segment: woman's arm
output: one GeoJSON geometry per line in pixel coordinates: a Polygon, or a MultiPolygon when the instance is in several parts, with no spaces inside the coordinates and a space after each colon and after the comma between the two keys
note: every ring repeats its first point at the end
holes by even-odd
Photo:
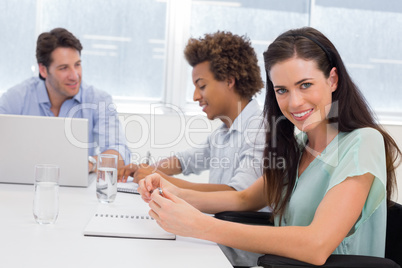
{"type": "Polygon", "coordinates": [[[174,195],[184,200],[199,210],[208,213],[214,213],[231,210],[232,211],[251,211],[260,209],[266,206],[266,198],[264,195],[264,182],[262,176],[253,184],[248,188],[242,191],[221,191],[205,192],[180,188],[162,177],[160,174],[154,173],[139,182],[138,190],[145,202],[148,202],[152,200],[151,194],[155,189],[159,187],[170,192],[174,195]]]}
{"type": "MultiPolygon", "coordinates": [[[[134,182],[138,183],[147,176],[152,174],[157,173],[163,177],[163,178],[176,186],[180,188],[206,192],[211,191],[235,191],[235,189],[228,185],[224,184],[197,183],[192,182],[170,176],[164,173],[160,170],[158,170],[153,166],[148,165],[144,164],[140,164],[136,170],[133,174],[134,182]]],[[[172,160],[175,158],[176,160],[178,159],[174,157],[172,160]]]]}
{"type": "Polygon", "coordinates": [[[258,210],[268,205],[266,202],[266,197],[264,194],[264,182],[263,177],[259,177],[251,186],[244,190],[240,191],[205,192],[202,192],[185,189],[179,189],[177,196],[181,198],[199,210],[203,212],[212,214],[223,211],[253,211],[258,210]]]}
{"type": "MultiPolygon", "coordinates": [[[[351,177],[334,187],[327,193],[317,209],[313,221],[309,226],[301,227],[297,226],[279,227],[254,226],[222,221],[203,214],[183,200],[167,190],[162,198],[156,191],[152,195],[150,205],[151,209],[150,213],[165,230],[184,236],[189,236],[212,241],[228,246],[245,250],[264,254],[268,253],[292,258],[321,266],[346,236],[358,219],[360,215],[368,195],[374,176],[368,173],[360,176],[351,177]]],[[[254,198],[246,194],[246,200],[238,201],[242,199],[232,197],[232,195],[222,195],[222,199],[202,200],[189,199],[189,202],[205,210],[205,204],[213,207],[212,213],[217,209],[224,209],[249,207],[247,198],[254,198]],[[224,199],[230,197],[229,202],[224,199]]],[[[227,192],[229,193],[243,195],[243,192],[227,192]]]]}
{"type": "Polygon", "coordinates": [[[131,163],[123,167],[120,167],[118,171],[118,181],[126,182],[129,176],[133,177],[135,183],[137,183],[145,177],[156,172],[160,174],[167,179],[171,178],[176,179],[168,175],[172,175],[181,173],[181,165],[179,160],[174,156],[164,159],[163,159],[154,165],[142,164],[135,164],[131,163]]]}

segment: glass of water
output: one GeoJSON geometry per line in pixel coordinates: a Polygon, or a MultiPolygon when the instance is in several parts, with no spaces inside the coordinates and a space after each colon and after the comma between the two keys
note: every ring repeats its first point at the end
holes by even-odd
{"type": "Polygon", "coordinates": [[[102,203],[110,203],[114,201],[116,197],[117,191],[117,155],[105,154],[100,154],[98,157],[97,175],[96,184],[96,192],[98,200],[102,203]]]}
{"type": "Polygon", "coordinates": [[[59,208],[59,184],[60,170],[58,166],[56,165],[41,164],[35,166],[35,175],[34,194],[33,211],[34,217],[37,223],[42,224],[53,224],[56,220],[58,216],[59,208]]]}

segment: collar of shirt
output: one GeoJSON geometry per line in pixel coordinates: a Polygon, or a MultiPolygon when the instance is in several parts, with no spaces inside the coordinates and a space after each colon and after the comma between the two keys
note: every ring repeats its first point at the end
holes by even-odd
{"type": "Polygon", "coordinates": [[[225,124],[222,124],[220,128],[226,130],[228,134],[234,131],[237,131],[241,133],[246,130],[249,124],[251,119],[256,116],[260,117],[262,114],[262,112],[256,99],[252,99],[241,112],[236,118],[230,128],[228,129],[225,124]]]}
{"type": "MultiPolygon", "coordinates": [[[[37,90],[38,102],[42,104],[47,104],[50,108],[51,104],[50,101],[44,80],[40,80],[37,86],[37,90]]],[[[82,101],[82,82],[78,93],[72,98],[79,103],[83,102],[82,101]]]]}

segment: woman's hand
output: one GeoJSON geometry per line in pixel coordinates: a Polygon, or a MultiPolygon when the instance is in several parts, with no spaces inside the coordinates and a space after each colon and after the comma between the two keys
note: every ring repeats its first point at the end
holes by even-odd
{"type": "Polygon", "coordinates": [[[154,218],[161,227],[165,230],[172,233],[183,236],[187,236],[199,238],[206,234],[212,225],[207,223],[212,217],[205,215],[195,208],[168,190],[168,188],[162,188],[162,191],[156,190],[151,194],[151,200],[149,203],[150,209],[149,215],[154,218]]]}
{"type": "Polygon", "coordinates": [[[147,176],[143,179],[138,182],[139,186],[137,190],[140,193],[143,200],[148,203],[151,201],[151,195],[156,189],[160,188],[164,190],[167,190],[176,195],[178,195],[181,189],[166,180],[159,174],[158,173],[154,173],[152,174],[147,176]]]}

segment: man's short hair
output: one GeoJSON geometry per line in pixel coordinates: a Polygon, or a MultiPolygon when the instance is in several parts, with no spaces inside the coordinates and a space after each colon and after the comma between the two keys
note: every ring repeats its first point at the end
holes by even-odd
{"type": "MultiPolygon", "coordinates": [[[[76,50],[81,54],[82,46],[79,40],[72,33],[67,30],[63,28],[55,28],[49,32],[45,32],[39,35],[37,42],[36,53],[37,63],[44,65],[47,69],[52,62],[51,54],[55,49],[59,47],[72,48],[76,50]]],[[[39,74],[39,77],[43,80],[45,79],[39,74]]]]}

